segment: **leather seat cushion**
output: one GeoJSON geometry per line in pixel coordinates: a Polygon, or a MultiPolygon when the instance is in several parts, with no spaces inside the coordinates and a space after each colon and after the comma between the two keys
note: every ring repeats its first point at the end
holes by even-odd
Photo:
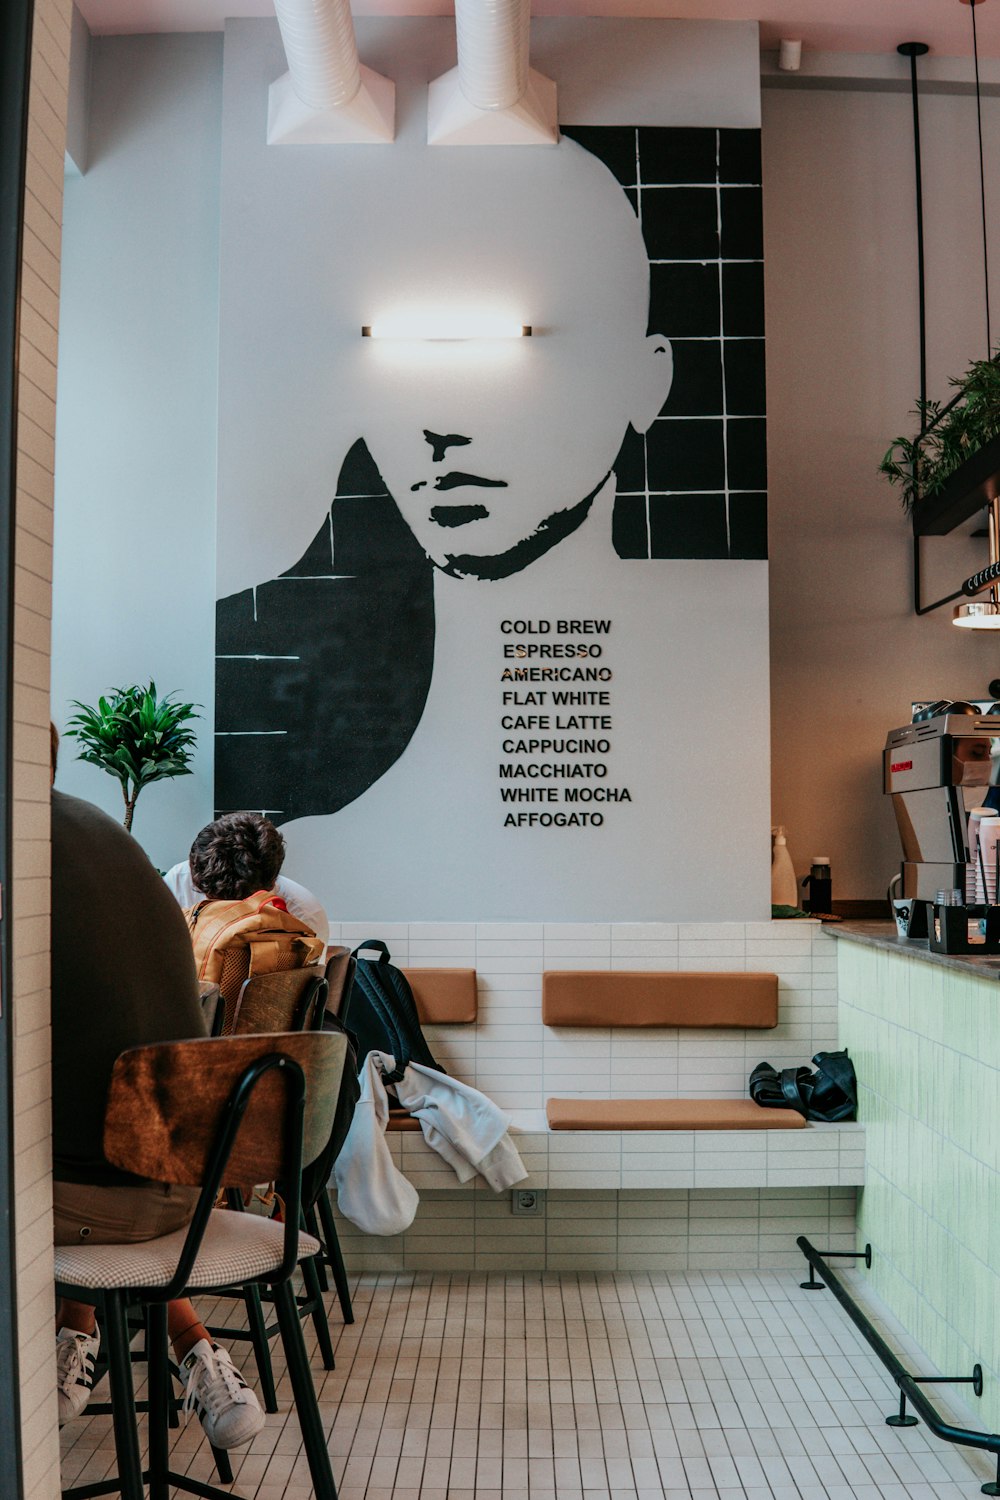
{"type": "Polygon", "coordinates": [[[550,1130],[629,1131],[679,1130],[720,1130],[801,1129],[807,1124],[804,1118],[794,1110],[764,1108],[747,1099],[593,1099],[550,1098],[545,1105],[550,1130]]]}
{"type": "Polygon", "coordinates": [[[771,1029],[778,1023],[778,978],[774,973],[596,971],[547,971],[543,973],[542,1020],[548,1026],[618,1028],[670,1027],[771,1029]]]}

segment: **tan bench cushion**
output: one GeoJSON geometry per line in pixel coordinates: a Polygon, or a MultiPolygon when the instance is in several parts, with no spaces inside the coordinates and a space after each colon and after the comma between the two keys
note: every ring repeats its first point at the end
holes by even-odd
{"type": "Polygon", "coordinates": [[[778,1023],[778,979],[774,973],[722,972],[547,971],[543,973],[542,1018],[545,1025],[572,1027],[611,1027],[772,1028],[778,1023]]]}
{"type": "Polygon", "coordinates": [[[407,968],[402,970],[412,989],[420,1021],[425,1024],[438,1023],[475,1023],[478,1014],[476,969],[472,968],[407,968]]]}
{"type": "Polygon", "coordinates": [[[410,1115],[393,1113],[388,1117],[387,1130],[392,1131],[418,1132],[422,1129],[419,1120],[410,1115]]]}
{"type": "Polygon", "coordinates": [[[554,1098],[547,1101],[546,1110],[550,1130],[618,1131],[798,1129],[806,1125],[804,1118],[793,1110],[762,1108],[749,1099],[590,1099],[554,1098]]]}

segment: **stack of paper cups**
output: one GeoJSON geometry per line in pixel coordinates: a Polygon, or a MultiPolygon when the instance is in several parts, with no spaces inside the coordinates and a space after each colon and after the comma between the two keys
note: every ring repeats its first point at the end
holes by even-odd
{"type": "Polygon", "coordinates": [[[979,830],[978,850],[976,860],[976,901],[990,904],[997,904],[999,899],[997,874],[1000,863],[1000,816],[981,820],[979,830]]]}
{"type": "Polygon", "coordinates": [[[969,861],[966,873],[966,899],[968,903],[985,901],[982,891],[982,874],[979,862],[978,849],[983,821],[993,820],[1000,822],[997,812],[992,808],[978,807],[971,810],[969,815],[968,832],[969,861]]]}

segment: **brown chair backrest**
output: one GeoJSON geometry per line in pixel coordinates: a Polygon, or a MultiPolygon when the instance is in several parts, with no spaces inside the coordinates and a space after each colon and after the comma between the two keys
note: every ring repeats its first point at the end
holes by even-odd
{"type": "MultiPolygon", "coordinates": [[[[257,1060],[277,1054],[295,1060],[305,1072],[306,1089],[303,1166],[316,1158],[327,1142],[345,1056],[346,1038],[322,1031],[209,1038],[150,1045],[125,1051],[115,1062],[105,1115],[104,1150],[107,1161],[123,1170],[160,1182],[200,1187],[231,1093],[245,1070],[257,1060]]],[[[288,1095],[281,1069],[266,1072],[254,1089],[224,1175],[227,1183],[254,1184],[286,1177],[288,1095]]]]}
{"type": "Polygon", "coordinates": [[[546,1026],[628,1028],[676,1027],[769,1029],[778,1024],[778,977],[772,973],[721,972],[650,972],[606,971],[545,971],[542,976],[542,1018],[546,1026]]]}
{"type": "Polygon", "coordinates": [[[299,1031],[313,1028],[321,1018],[322,991],[325,983],[323,970],[316,964],[303,968],[253,976],[245,981],[239,995],[230,1034],[237,1035],[267,1032],[299,1031]]]}
{"type": "Polygon", "coordinates": [[[328,987],[326,1002],[326,1009],[333,1015],[342,1020],[345,1014],[344,1003],[349,997],[355,967],[355,963],[350,949],[343,946],[328,947],[325,975],[328,987]]]}

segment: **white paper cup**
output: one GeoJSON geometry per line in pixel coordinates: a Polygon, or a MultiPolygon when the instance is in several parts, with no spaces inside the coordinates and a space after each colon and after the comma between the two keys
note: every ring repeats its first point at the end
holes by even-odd
{"type": "Polygon", "coordinates": [[[908,937],[909,929],[914,903],[913,899],[897,899],[893,898],[892,905],[898,936],[904,938],[908,937]]]}

